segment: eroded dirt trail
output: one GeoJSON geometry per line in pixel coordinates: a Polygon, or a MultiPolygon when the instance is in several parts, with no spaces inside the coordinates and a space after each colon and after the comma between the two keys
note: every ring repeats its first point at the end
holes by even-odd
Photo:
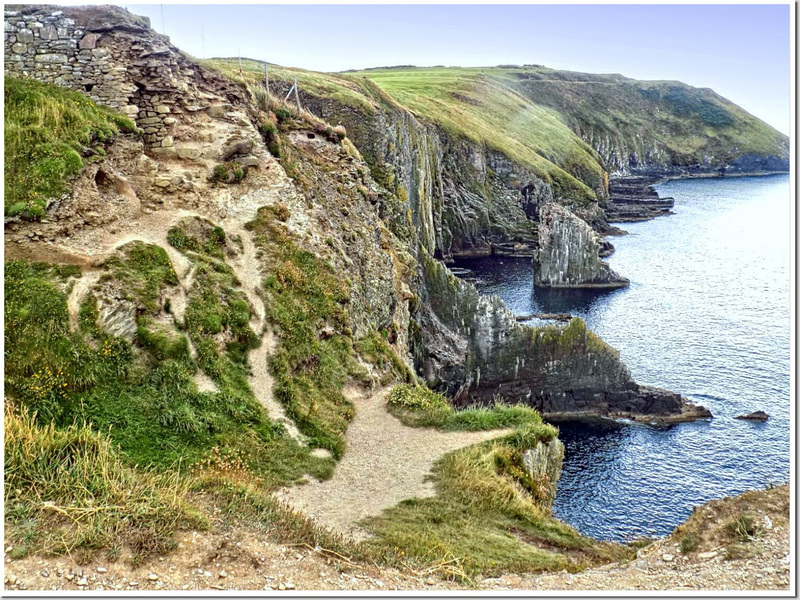
{"type": "MultiPolygon", "coordinates": [[[[181,220],[190,217],[205,218],[221,226],[228,236],[238,236],[242,242],[242,250],[229,263],[241,285],[252,311],[250,324],[262,340],[261,345],[250,352],[251,373],[249,379],[251,389],[272,420],[283,424],[290,436],[303,443],[303,438],[294,423],[287,416],[282,405],[272,397],[273,380],[268,368],[268,360],[276,346],[275,335],[267,327],[264,303],[259,291],[263,277],[256,247],[244,225],[255,216],[257,205],[263,204],[263,198],[259,198],[259,203],[241,203],[234,208],[213,214],[182,209],[164,210],[149,214],[141,214],[112,230],[93,231],[91,236],[79,235],[68,241],[62,242],[60,250],[79,264],[96,265],[111,255],[120,247],[130,242],[139,241],[160,246],[166,251],[179,279],[179,284],[169,295],[173,313],[179,320],[183,319],[190,290],[193,284],[195,268],[191,260],[168,243],[167,236],[169,229],[181,220]]],[[[71,330],[77,328],[80,304],[100,276],[102,272],[85,269],[82,277],[76,279],[68,298],[68,305],[71,330]]],[[[200,371],[195,378],[199,391],[218,392],[217,386],[200,371]]],[[[190,351],[195,354],[190,340],[190,351]]]]}
{"type": "Polygon", "coordinates": [[[277,496],[319,523],[336,531],[361,539],[369,535],[356,524],[363,518],[376,515],[405,499],[435,496],[434,484],[426,480],[434,463],[448,452],[509,433],[511,429],[476,432],[443,432],[429,428],[414,428],[405,425],[388,412],[386,398],[391,388],[385,388],[369,394],[353,388],[344,391],[355,405],[356,413],[346,432],[347,448],[331,479],[279,490],[277,496]]]}

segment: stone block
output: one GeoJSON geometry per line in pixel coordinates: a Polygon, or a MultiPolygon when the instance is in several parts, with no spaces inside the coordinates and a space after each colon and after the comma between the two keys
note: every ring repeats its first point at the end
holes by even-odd
{"type": "Polygon", "coordinates": [[[26,43],[32,42],[34,38],[33,33],[30,29],[20,29],[17,33],[17,39],[19,42],[26,43]]]}
{"type": "Polygon", "coordinates": [[[39,63],[52,64],[57,64],[66,63],[67,59],[66,55],[53,53],[48,54],[39,54],[34,57],[34,60],[39,63]]]}
{"type": "Polygon", "coordinates": [[[177,155],[181,158],[188,159],[197,159],[201,157],[201,152],[199,148],[188,146],[182,146],[180,147],[176,147],[176,151],[177,155]]]}
{"type": "Polygon", "coordinates": [[[96,48],[96,44],[102,34],[94,33],[87,33],[80,41],[78,47],[81,49],[92,49],[96,48]]]}
{"type": "Polygon", "coordinates": [[[155,107],[155,112],[161,114],[166,114],[170,113],[170,109],[168,106],[164,105],[159,105],[155,107]]]}
{"type": "Polygon", "coordinates": [[[44,40],[54,40],[58,39],[58,33],[55,27],[49,25],[40,30],[40,38],[44,40]]]}
{"type": "Polygon", "coordinates": [[[20,43],[14,43],[11,47],[12,52],[16,54],[22,54],[26,52],[28,47],[24,44],[20,43]]]}
{"type": "Polygon", "coordinates": [[[172,136],[168,136],[164,137],[161,143],[161,146],[167,148],[165,147],[170,147],[174,145],[174,140],[172,136]]]}

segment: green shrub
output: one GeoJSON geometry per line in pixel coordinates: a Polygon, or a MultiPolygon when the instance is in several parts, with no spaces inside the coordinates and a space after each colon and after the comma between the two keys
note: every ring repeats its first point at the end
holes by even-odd
{"type": "Polygon", "coordinates": [[[688,533],[683,536],[680,542],[680,551],[685,554],[693,551],[697,548],[699,544],[699,540],[696,534],[692,533],[688,533]]]}
{"type": "Polygon", "coordinates": [[[279,124],[282,124],[293,118],[294,116],[292,112],[285,108],[280,107],[275,109],[274,112],[279,124]]]}
{"type": "Polygon", "coordinates": [[[756,518],[752,515],[744,513],[726,523],[725,528],[726,533],[736,541],[745,542],[749,541],[761,535],[762,529],[757,522],[756,518]]]}
{"type": "Polygon", "coordinates": [[[220,183],[231,184],[241,182],[246,173],[242,166],[236,163],[228,162],[216,165],[209,177],[209,181],[213,183],[220,183]]]}

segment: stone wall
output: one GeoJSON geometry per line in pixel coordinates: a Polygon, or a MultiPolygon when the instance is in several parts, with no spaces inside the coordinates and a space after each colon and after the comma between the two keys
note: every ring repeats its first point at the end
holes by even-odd
{"type": "Polygon", "coordinates": [[[225,90],[233,101],[244,98],[232,83],[193,64],[169,43],[170,39],[151,30],[149,20],[117,7],[61,7],[34,5],[4,11],[4,40],[5,76],[31,78],[79,91],[100,104],[114,108],[133,119],[144,132],[144,141],[149,146],[170,146],[172,142],[171,130],[181,112],[205,110],[214,96],[204,93],[204,89],[225,90]]]}

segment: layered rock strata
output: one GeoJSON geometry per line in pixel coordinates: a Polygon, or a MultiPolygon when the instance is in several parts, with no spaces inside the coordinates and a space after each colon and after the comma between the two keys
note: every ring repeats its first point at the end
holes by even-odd
{"type": "Polygon", "coordinates": [[[648,220],[661,216],[672,214],[674,199],[670,197],[661,198],[653,186],[660,179],[644,176],[632,176],[621,178],[612,178],[609,183],[609,198],[604,207],[608,222],[632,222],[648,220]]]}
{"type": "Polygon", "coordinates": [[[600,259],[602,245],[598,235],[587,223],[562,206],[549,202],[540,208],[539,229],[539,246],[534,256],[534,284],[541,287],[566,288],[599,288],[612,289],[629,286],[629,281],[612,270],[608,264],[600,259]]]}

